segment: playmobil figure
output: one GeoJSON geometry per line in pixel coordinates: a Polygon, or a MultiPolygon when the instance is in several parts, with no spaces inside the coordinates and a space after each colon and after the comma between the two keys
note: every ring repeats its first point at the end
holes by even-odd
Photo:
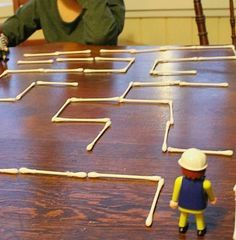
{"type": "Polygon", "coordinates": [[[204,210],[206,209],[208,200],[208,198],[211,204],[215,204],[217,199],[214,195],[211,184],[209,180],[205,179],[205,171],[207,167],[207,161],[206,156],[203,152],[199,150],[194,148],[190,148],[184,152],[178,162],[182,169],[183,176],[180,176],[176,178],[173,191],[172,199],[170,202],[170,207],[174,209],[178,207],[180,211],[179,226],[179,233],[185,233],[188,229],[188,215],[191,214],[195,215],[196,219],[197,231],[197,236],[204,236],[207,230],[206,225],[204,219],[204,210]]]}

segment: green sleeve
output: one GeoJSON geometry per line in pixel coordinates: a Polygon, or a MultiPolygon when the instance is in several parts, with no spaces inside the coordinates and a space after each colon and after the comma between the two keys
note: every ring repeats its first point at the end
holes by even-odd
{"type": "Polygon", "coordinates": [[[109,0],[109,4],[108,2],[111,12],[112,12],[117,24],[119,34],[120,33],[121,33],[123,29],[124,25],[125,13],[125,8],[124,1],[122,0],[109,0]]]}
{"type": "Polygon", "coordinates": [[[20,8],[18,10],[15,15],[14,15],[6,20],[3,24],[2,28],[3,32],[7,37],[9,42],[9,47],[15,46],[26,40],[28,37],[38,29],[40,29],[40,23],[39,18],[37,12],[37,4],[35,0],[30,0],[30,1],[20,8]]]}
{"type": "Polygon", "coordinates": [[[108,43],[113,44],[117,44],[117,38],[119,34],[122,30],[124,25],[125,12],[125,8],[123,0],[77,0],[80,2],[84,9],[83,17],[85,26],[84,30],[88,40],[88,44],[92,44],[97,43],[95,44],[102,45],[108,43]]]}

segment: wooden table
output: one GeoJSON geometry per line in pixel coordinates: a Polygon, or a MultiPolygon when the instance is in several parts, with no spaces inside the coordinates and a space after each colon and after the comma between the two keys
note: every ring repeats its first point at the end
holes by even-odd
{"type": "MultiPolygon", "coordinates": [[[[24,167],[43,170],[96,172],[142,175],[161,175],[166,181],[161,193],[155,213],[152,228],[145,227],[145,220],[149,211],[156,189],[156,183],[147,181],[108,179],[81,179],[51,176],[33,175],[18,175],[0,174],[0,233],[1,239],[97,239],[159,239],[196,239],[195,221],[190,217],[190,228],[185,237],[178,234],[178,212],[169,208],[174,179],[181,174],[178,164],[179,154],[163,153],[161,149],[164,135],[166,121],[169,117],[168,107],[164,105],[98,103],[88,104],[71,104],[61,115],[65,117],[81,117],[85,118],[108,117],[112,119],[112,125],[98,142],[92,152],[87,152],[86,147],[103,127],[99,124],[77,123],[52,123],[51,118],[69,97],[90,98],[121,96],[131,80],[139,82],[177,80],[195,82],[229,82],[229,88],[165,87],[156,87],[134,88],[128,93],[128,98],[145,99],[173,99],[175,124],[170,130],[168,142],[169,146],[184,148],[196,147],[202,149],[234,149],[236,145],[236,82],[235,77],[236,61],[191,62],[166,64],[169,68],[182,70],[195,69],[199,72],[196,76],[160,77],[148,75],[156,57],[180,57],[233,55],[232,50],[220,50],[177,51],[159,52],[131,55],[136,57],[135,63],[126,74],[86,74],[82,73],[72,74],[17,74],[7,76],[1,79],[0,97],[14,97],[32,82],[36,80],[78,82],[80,87],[60,87],[36,86],[19,101],[14,103],[0,103],[0,158],[1,168],[17,168],[24,167]]],[[[234,157],[208,156],[207,177],[211,180],[218,199],[217,205],[208,207],[206,211],[206,220],[208,224],[208,232],[204,239],[231,239],[233,234],[234,218],[234,193],[236,161],[234,157]]],[[[17,47],[11,50],[8,69],[27,68],[27,66],[17,66],[16,61],[23,58],[23,53],[87,49],[89,47],[76,44],[48,44],[38,47],[17,47]]],[[[56,63],[52,66],[44,64],[31,66],[33,68],[43,67],[50,68],[100,67],[113,68],[119,67],[123,64],[106,62],[97,64],[78,62],[76,63],[56,63]]],[[[99,47],[90,47],[93,56],[99,56],[99,47]]],[[[111,54],[107,56],[130,57],[130,54],[111,54]]]]}

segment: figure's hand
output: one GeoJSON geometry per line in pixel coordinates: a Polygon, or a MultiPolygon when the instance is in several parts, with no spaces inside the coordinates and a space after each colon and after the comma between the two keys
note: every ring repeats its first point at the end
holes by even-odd
{"type": "Polygon", "coordinates": [[[8,46],[6,45],[8,45],[8,41],[6,36],[4,34],[0,34],[0,60],[3,61],[1,60],[5,61],[7,60],[7,56],[9,52],[8,46]]]}
{"type": "Polygon", "coordinates": [[[213,205],[215,205],[217,201],[217,198],[216,198],[212,201],[209,202],[213,205]]]}
{"type": "Polygon", "coordinates": [[[172,209],[176,209],[178,206],[178,202],[175,202],[171,200],[169,204],[169,205],[172,209]]]}

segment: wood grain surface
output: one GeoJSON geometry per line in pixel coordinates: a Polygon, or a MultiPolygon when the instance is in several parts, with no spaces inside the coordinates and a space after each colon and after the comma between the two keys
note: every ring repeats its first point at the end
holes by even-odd
{"type": "MultiPolygon", "coordinates": [[[[178,212],[169,208],[174,179],[181,174],[177,161],[181,155],[172,153],[162,153],[162,146],[166,122],[169,118],[169,109],[167,105],[122,103],[72,103],[62,112],[61,117],[86,118],[111,118],[112,124],[95,146],[92,152],[87,152],[86,147],[96,136],[102,128],[104,124],[84,123],[52,123],[51,119],[68,98],[74,97],[85,98],[103,98],[121,96],[131,81],[147,82],[177,80],[195,82],[230,83],[228,88],[181,87],[177,86],[163,87],[133,87],[126,98],[145,99],[172,100],[175,124],[169,129],[168,146],[183,148],[196,147],[202,149],[216,150],[235,149],[236,143],[235,133],[236,129],[236,79],[235,74],[236,60],[197,62],[173,63],[158,65],[157,69],[186,70],[196,69],[199,73],[195,76],[162,77],[150,76],[149,72],[156,58],[216,56],[228,56],[234,53],[229,49],[219,50],[175,51],[147,53],[133,55],[127,54],[109,54],[101,56],[118,57],[131,57],[135,56],[136,60],[126,74],[102,73],[45,74],[41,73],[27,74],[12,74],[0,79],[0,98],[14,97],[21,92],[33,81],[46,81],[79,82],[78,88],[57,86],[37,86],[32,89],[20,100],[14,103],[0,103],[0,168],[26,168],[60,171],[114,173],[136,175],[159,175],[165,179],[165,185],[161,192],[155,212],[153,224],[150,228],[145,227],[145,221],[151,206],[157,185],[155,182],[140,180],[100,179],[81,179],[53,176],[0,174],[0,239],[6,240],[61,239],[69,240],[76,239],[113,239],[157,240],[197,239],[194,217],[190,219],[190,227],[186,235],[178,235],[178,212]]],[[[232,239],[234,222],[234,209],[235,205],[233,188],[236,182],[236,161],[234,157],[208,156],[209,165],[206,174],[211,181],[218,200],[217,205],[208,207],[205,214],[208,228],[208,232],[203,239],[213,240],[232,239]]],[[[114,62],[77,62],[55,63],[51,65],[40,64],[27,66],[17,65],[17,60],[22,60],[25,53],[92,49],[92,57],[99,56],[100,47],[79,45],[74,43],[61,43],[27,47],[18,47],[10,49],[9,69],[39,68],[118,68],[126,65],[126,63],[114,62]]],[[[140,45],[135,48],[145,48],[140,45]]],[[[33,58],[37,60],[46,58],[33,58]]]]}

